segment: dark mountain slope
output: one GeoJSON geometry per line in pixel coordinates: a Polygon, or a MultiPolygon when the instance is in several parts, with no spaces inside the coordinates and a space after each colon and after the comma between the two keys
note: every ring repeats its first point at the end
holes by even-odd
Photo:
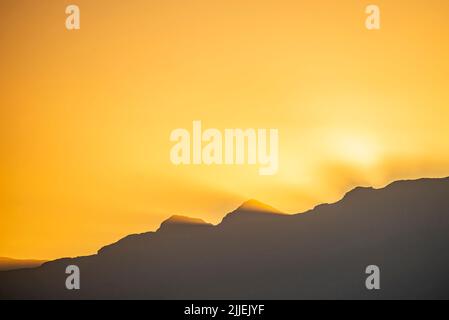
{"type": "Polygon", "coordinates": [[[356,188],[335,204],[321,205],[304,214],[284,215],[273,208],[254,201],[245,204],[226,216],[218,226],[209,225],[200,220],[175,217],[163,223],[158,231],[126,237],[115,244],[103,248],[94,256],[59,260],[47,263],[38,269],[0,272],[0,298],[61,298],[68,299],[91,298],[126,298],[149,299],[153,298],[190,299],[309,299],[313,298],[374,299],[449,298],[449,178],[396,182],[382,189],[356,188]],[[79,265],[81,272],[81,291],[69,291],[65,289],[65,267],[71,264],[79,265]],[[365,287],[365,268],[372,264],[379,266],[381,271],[381,291],[368,291],[365,287]]]}
{"type": "Polygon", "coordinates": [[[39,266],[46,262],[45,260],[35,260],[25,259],[27,260],[21,259],[15,259],[4,257],[0,257],[0,271],[12,270],[19,269],[30,268],[34,268],[39,266]]]}

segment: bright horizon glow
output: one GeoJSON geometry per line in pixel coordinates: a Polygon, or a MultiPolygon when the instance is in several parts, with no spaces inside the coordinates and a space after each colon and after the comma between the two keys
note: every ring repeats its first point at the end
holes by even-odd
{"type": "Polygon", "coordinates": [[[312,0],[146,1],[76,0],[81,12],[81,30],[72,32],[65,30],[65,8],[71,1],[2,0],[0,4],[0,39],[2,46],[0,65],[0,152],[0,257],[47,259],[91,254],[126,235],[157,229],[162,221],[173,215],[190,216],[215,224],[246,200],[256,199],[289,214],[303,212],[321,203],[335,202],[355,186],[382,187],[395,180],[449,176],[449,93],[448,89],[449,59],[449,2],[436,0],[376,0],[381,9],[382,27],[380,31],[367,31],[364,25],[366,0],[312,0]],[[170,161],[170,132],[176,128],[189,128],[194,120],[200,120],[207,128],[279,128],[279,170],[275,176],[258,176],[258,166],[173,166],[170,161]]]}

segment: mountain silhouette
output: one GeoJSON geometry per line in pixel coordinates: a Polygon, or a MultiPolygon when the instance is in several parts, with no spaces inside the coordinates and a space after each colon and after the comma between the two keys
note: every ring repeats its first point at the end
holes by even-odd
{"type": "Polygon", "coordinates": [[[174,215],[162,223],[158,231],[167,230],[167,229],[172,230],[185,230],[193,228],[204,227],[212,226],[212,224],[207,223],[204,221],[200,219],[192,218],[184,216],[174,215]]]}
{"type": "Polygon", "coordinates": [[[55,260],[34,269],[0,272],[0,298],[7,299],[266,299],[449,299],[449,178],[394,182],[383,189],[357,188],[349,192],[337,203],[320,205],[302,214],[288,215],[255,200],[250,200],[224,217],[221,223],[215,226],[198,219],[176,216],[164,221],[156,232],[131,235],[115,243],[100,249],[96,255],[55,260]],[[81,273],[81,289],[69,291],[65,287],[67,265],[78,265],[81,273]],[[366,275],[365,270],[370,264],[380,267],[381,290],[367,290],[365,286],[366,275]]]}
{"type": "Polygon", "coordinates": [[[275,219],[286,214],[268,205],[253,199],[245,202],[235,210],[225,215],[220,225],[222,227],[230,225],[236,227],[248,224],[259,223],[266,223],[273,219],[275,219]]]}

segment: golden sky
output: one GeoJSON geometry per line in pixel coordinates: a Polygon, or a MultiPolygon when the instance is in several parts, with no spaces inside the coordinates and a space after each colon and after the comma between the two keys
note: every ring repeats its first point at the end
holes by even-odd
{"type": "Polygon", "coordinates": [[[357,185],[382,186],[396,179],[449,176],[449,40],[449,2],[445,0],[307,0],[77,0],[81,13],[81,30],[72,32],[65,29],[65,7],[74,2],[58,0],[1,0],[0,5],[0,177],[0,256],[46,259],[95,253],[97,249],[128,234],[153,230],[166,218],[174,214],[183,214],[217,223],[223,215],[248,198],[255,198],[287,212],[301,212],[319,203],[336,201],[347,191],[357,185]],[[170,131],[176,128],[191,128],[193,120],[200,120],[206,128],[279,128],[280,158],[278,175],[258,176],[258,166],[173,166],[170,161],[170,131]],[[365,28],[365,7],[372,2],[381,7],[381,30],[369,31],[365,28]]]}

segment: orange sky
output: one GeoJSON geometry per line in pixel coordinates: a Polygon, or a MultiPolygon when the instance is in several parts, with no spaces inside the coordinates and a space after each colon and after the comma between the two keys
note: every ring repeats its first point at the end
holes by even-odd
{"type": "Polygon", "coordinates": [[[65,8],[72,1],[42,0],[2,0],[0,4],[0,153],[0,256],[43,259],[89,254],[127,234],[153,230],[171,214],[185,214],[217,223],[225,213],[249,198],[255,198],[288,212],[299,212],[322,202],[336,201],[348,190],[357,185],[381,186],[396,179],[449,176],[449,93],[447,76],[449,72],[449,2],[445,0],[377,0],[370,2],[355,0],[188,0],[130,0],[77,0],[81,13],[81,31],[65,30],[65,8]],[[278,128],[280,137],[279,174],[272,176],[258,176],[258,166],[173,166],[169,158],[171,129],[191,127],[193,120],[200,120],[207,128],[278,128]],[[381,31],[369,31],[364,28],[365,5],[375,3],[381,7],[382,27],[381,31]]]}

